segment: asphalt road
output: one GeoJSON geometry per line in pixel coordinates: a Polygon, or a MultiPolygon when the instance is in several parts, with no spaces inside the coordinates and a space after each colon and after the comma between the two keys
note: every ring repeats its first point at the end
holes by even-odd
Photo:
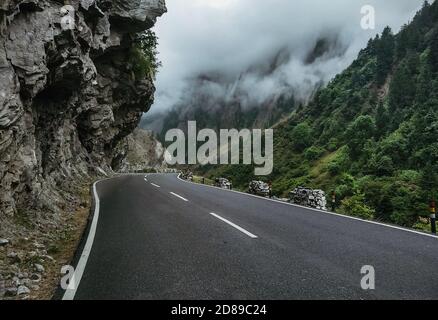
{"type": "Polygon", "coordinates": [[[147,175],[126,176],[100,182],[97,187],[100,204],[99,218],[93,246],[75,299],[287,299],[438,299],[438,239],[409,232],[258,198],[246,195],[180,181],[176,175],[147,175]],[[364,291],[361,287],[361,267],[369,264],[375,268],[375,290],[364,291]]]}

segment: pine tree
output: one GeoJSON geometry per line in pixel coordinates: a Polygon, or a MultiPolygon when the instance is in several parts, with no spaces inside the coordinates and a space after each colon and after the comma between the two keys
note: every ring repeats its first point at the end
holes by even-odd
{"type": "Polygon", "coordinates": [[[438,28],[435,28],[430,41],[430,56],[429,54],[431,69],[434,72],[438,72],[438,28]]]}
{"type": "Polygon", "coordinates": [[[396,56],[398,60],[402,59],[405,55],[409,44],[409,29],[408,25],[404,25],[401,30],[397,37],[396,50],[396,56]]]}
{"type": "Polygon", "coordinates": [[[395,45],[395,41],[394,36],[390,27],[386,27],[383,32],[379,42],[376,47],[377,59],[377,68],[376,81],[378,86],[382,86],[385,82],[387,77],[391,70],[394,59],[395,45]]]}
{"type": "Polygon", "coordinates": [[[417,91],[415,101],[417,105],[421,107],[430,99],[432,91],[432,73],[430,69],[429,61],[430,57],[430,50],[426,57],[422,59],[420,69],[420,73],[418,77],[417,86],[417,91]]]}
{"type": "Polygon", "coordinates": [[[432,15],[431,4],[427,1],[426,0],[423,4],[423,6],[420,12],[420,18],[419,22],[421,27],[424,28],[430,28],[433,24],[433,19],[432,15]]]}
{"type": "Polygon", "coordinates": [[[362,115],[357,118],[347,129],[345,133],[345,139],[349,148],[349,152],[350,156],[354,159],[358,159],[364,148],[364,146],[368,139],[372,139],[374,137],[376,130],[376,125],[374,119],[370,116],[366,115],[362,115]]]}
{"type": "Polygon", "coordinates": [[[390,118],[388,113],[387,110],[382,102],[380,102],[377,109],[376,114],[376,128],[377,126],[376,134],[378,139],[382,138],[385,135],[390,118]]]}
{"type": "Polygon", "coordinates": [[[395,72],[392,80],[390,86],[389,101],[390,113],[394,112],[398,109],[403,109],[411,106],[414,100],[416,91],[415,78],[416,77],[415,70],[413,70],[412,60],[408,58],[405,58],[395,72]]]}

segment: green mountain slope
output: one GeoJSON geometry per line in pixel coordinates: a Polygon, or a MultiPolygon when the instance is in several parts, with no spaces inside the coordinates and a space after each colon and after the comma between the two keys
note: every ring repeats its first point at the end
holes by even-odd
{"type": "MultiPolygon", "coordinates": [[[[280,196],[300,185],[324,189],[328,194],[336,190],[339,211],[360,217],[381,220],[407,226],[421,226],[421,216],[428,216],[427,208],[430,199],[437,196],[438,186],[437,172],[438,168],[438,2],[431,4],[425,3],[412,22],[406,26],[396,35],[388,28],[379,36],[369,41],[368,47],[361,51],[356,61],[326,87],[318,92],[313,102],[295,111],[290,118],[275,127],[274,154],[274,173],[265,179],[273,181],[274,193],[280,196]]],[[[252,168],[243,166],[230,166],[219,168],[205,167],[200,169],[203,174],[214,176],[222,175],[232,179],[235,185],[243,189],[252,178],[252,168]]]]}

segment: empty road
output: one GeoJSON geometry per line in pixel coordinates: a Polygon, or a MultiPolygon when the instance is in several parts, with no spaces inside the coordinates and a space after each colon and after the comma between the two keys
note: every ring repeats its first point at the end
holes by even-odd
{"type": "Polygon", "coordinates": [[[126,175],[100,182],[95,186],[100,205],[94,240],[80,283],[74,294],[74,299],[290,299],[438,299],[438,239],[433,237],[272,201],[247,195],[181,181],[174,174],[126,175]],[[366,291],[361,288],[361,269],[365,264],[375,268],[375,290],[366,291]]]}

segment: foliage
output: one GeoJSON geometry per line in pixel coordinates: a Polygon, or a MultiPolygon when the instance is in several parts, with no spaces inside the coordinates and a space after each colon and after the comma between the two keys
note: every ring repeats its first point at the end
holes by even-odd
{"type": "Polygon", "coordinates": [[[304,154],[305,158],[309,161],[314,161],[320,158],[325,152],[325,150],[321,148],[316,146],[312,146],[306,150],[304,154]]]}
{"type": "Polygon", "coordinates": [[[343,200],[341,205],[340,212],[343,213],[360,218],[369,220],[373,219],[375,214],[375,210],[371,208],[364,203],[366,197],[362,194],[357,194],[343,200]]]}
{"type": "MultiPolygon", "coordinates": [[[[426,3],[409,25],[405,25],[396,36],[387,27],[382,35],[370,40],[367,47],[360,52],[358,58],[343,72],[335,77],[328,85],[317,92],[313,101],[295,111],[288,120],[275,127],[274,152],[274,172],[267,179],[272,180],[274,195],[283,196],[299,185],[323,189],[328,193],[335,191],[342,212],[367,219],[375,219],[410,227],[422,225],[428,214],[427,205],[431,198],[438,199],[438,0],[432,4],[426,3]]],[[[239,184],[244,185],[252,178],[252,168],[237,167],[221,168],[220,175],[238,176],[239,184]]],[[[213,167],[209,172],[212,176],[218,173],[213,167]]]]}
{"type": "Polygon", "coordinates": [[[135,39],[134,43],[131,49],[130,48],[129,63],[131,64],[132,68],[134,74],[137,79],[142,79],[148,76],[155,78],[156,74],[158,70],[162,63],[158,60],[158,53],[157,49],[158,43],[158,39],[153,31],[148,30],[144,32],[137,35],[135,39]]]}
{"type": "Polygon", "coordinates": [[[305,122],[297,125],[293,130],[291,136],[292,144],[296,151],[302,151],[306,148],[312,144],[312,130],[310,126],[310,125],[305,122]]]}
{"type": "Polygon", "coordinates": [[[349,148],[349,153],[352,158],[357,158],[361,153],[366,142],[374,136],[376,129],[374,120],[371,116],[367,115],[361,115],[349,126],[345,134],[345,139],[349,148]]]}
{"type": "Polygon", "coordinates": [[[380,39],[377,37],[376,48],[377,64],[376,81],[378,86],[384,85],[386,78],[391,70],[393,62],[394,50],[395,47],[394,38],[392,31],[389,27],[386,27],[380,39]]]}

